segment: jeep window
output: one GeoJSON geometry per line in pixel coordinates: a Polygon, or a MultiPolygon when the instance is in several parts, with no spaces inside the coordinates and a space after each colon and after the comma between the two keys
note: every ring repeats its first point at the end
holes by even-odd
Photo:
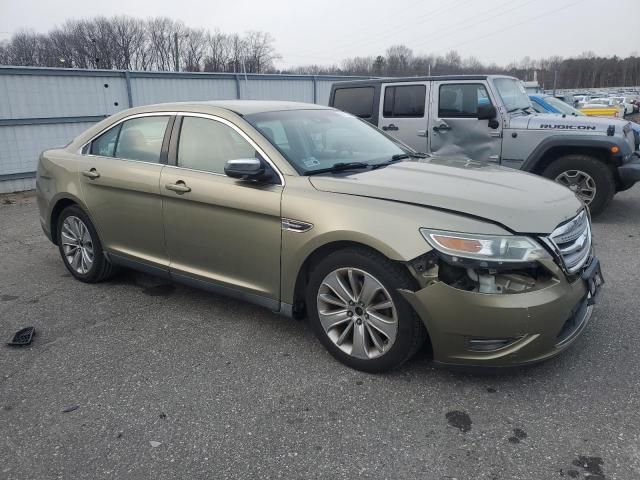
{"type": "Polygon", "coordinates": [[[380,131],[368,123],[344,112],[326,109],[310,109],[269,112],[246,115],[244,119],[261,132],[266,139],[275,146],[285,158],[299,173],[304,174],[330,167],[337,163],[345,162],[358,162],[376,164],[387,161],[394,155],[403,154],[409,152],[400,143],[380,131]]]}
{"type": "Polygon", "coordinates": [[[504,105],[508,112],[515,111],[521,109],[526,109],[531,107],[530,101],[522,82],[516,79],[508,78],[498,78],[493,80],[495,86],[501,98],[504,105]]]}
{"type": "Polygon", "coordinates": [[[387,118],[416,118],[424,117],[425,107],[426,88],[425,85],[406,85],[402,86],[389,86],[385,88],[384,102],[383,107],[383,116],[387,118]]]}
{"type": "Polygon", "coordinates": [[[444,84],[440,86],[439,93],[438,116],[441,118],[473,118],[477,117],[477,110],[479,105],[487,105],[491,103],[486,89],[483,84],[474,84],[466,83],[464,84],[444,84]]]}
{"type": "Polygon", "coordinates": [[[371,118],[373,113],[374,91],[374,87],[356,87],[354,88],[340,88],[335,90],[334,95],[333,107],[347,112],[360,118],[371,118]]]}

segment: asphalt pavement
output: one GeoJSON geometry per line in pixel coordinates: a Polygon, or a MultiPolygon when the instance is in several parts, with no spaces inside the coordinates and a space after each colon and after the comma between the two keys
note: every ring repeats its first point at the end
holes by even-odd
{"type": "Polygon", "coordinates": [[[319,344],[304,321],[294,321],[249,304],[129,272],[108,283],[88,286],[73,279],[66,271],[56,249],[41,233],[34,199],[28,196],[0,197],[0,363],[0,479],[224,479],[228,478],[339,479],[346,478],[467,480],[640,479],[640,284],[640,186],[617,195],[609,208],[594,224],[595,244],[607,279],[594,315],[583,336],[563,355],[540,365],[495,373],[461,372],[434,366],[426,350],[395,372],[379,375],[364,374],[337,363],[319,344]],[[38,330],[31,347],[14,348],[3,345],[13,332],[27,324],[38,330]]]}

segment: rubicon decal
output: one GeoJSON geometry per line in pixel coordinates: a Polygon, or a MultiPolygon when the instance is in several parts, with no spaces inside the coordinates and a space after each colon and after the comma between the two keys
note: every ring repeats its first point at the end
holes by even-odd
{"type": "Polygon", "coordinates": [[[596,126],[586,125],[576,125],[554,124],[541,124],[540,127],[542,129],[552,129],[575,130],[596,130],[596,126]]]}

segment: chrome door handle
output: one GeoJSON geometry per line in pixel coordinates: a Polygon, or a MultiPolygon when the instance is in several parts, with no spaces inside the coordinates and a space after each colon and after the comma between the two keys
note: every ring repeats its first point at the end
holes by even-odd
{"type": "Polygon", "coordinates": [[[92,180],[100,177],[100,175],[95,168],[93,168],[87,171],[81,171],[82,175],[92,180]]]}
{"type": "Polygon", "coordinates": [[[382,126],[382,130],[387,131],[398,131],[399,129],[400,128],[393,124],[388,124],[390,125],[382,126]]]}
{"type": "Polygon", "coordinates": [[[418,130],[417,132],[417,136],[422,137],[427,137],[428,135],[428,134],[427,130],[418,130]]]}
{"type": "Polygon", "coordinates": [[[435,132],[439,132],[448,131],[452,129],[449,125],[445,123],[441,123],[441,124],[434,126],[433,129],[435,132]]]}
{"type": "Polygon", "coordinates": [[[174,184],[167,183],[164,187],[168,190],[173,191],[179,194],[187,193],[191,191],[191,188],[187,186],[186,185],[183,181],[179,181],[174,184]]]}

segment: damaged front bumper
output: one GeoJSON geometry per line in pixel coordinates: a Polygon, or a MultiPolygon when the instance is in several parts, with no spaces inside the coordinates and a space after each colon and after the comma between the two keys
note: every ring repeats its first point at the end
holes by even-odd
{"type": "Polygon", "coordinates": [[[571,345],[584,329],[592,314],[594,292],[588,279],[579,277],[570,282],[563,276],[559,276],[540,289],[510,294],[491,294],[462,290],[441,281],[436,281],[417,291],[401,290],[402,295],[412,306],[424,323],[430,336],[433,349],[434,360],[439,363],[474,366],[513,366],[543,361],[560,353],[571,345]]]}

